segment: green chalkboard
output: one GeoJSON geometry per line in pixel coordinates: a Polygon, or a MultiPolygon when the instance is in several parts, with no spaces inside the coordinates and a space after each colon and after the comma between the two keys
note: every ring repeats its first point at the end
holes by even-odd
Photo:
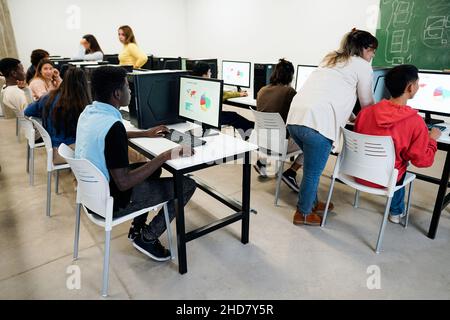
{"type": "Polygon", "coordinates": [[[450,0],[380,0],[380,22],[376,34],[379,44],[373,63],[374,66],[389,66],[408,63],[416,65],[420,69],[441,70],[446,69],[450,69],[450,0]]]}

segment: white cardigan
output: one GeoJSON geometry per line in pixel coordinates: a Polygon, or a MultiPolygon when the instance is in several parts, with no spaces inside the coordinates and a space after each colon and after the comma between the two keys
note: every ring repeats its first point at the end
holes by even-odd
{"type": "Polygon", "coordinates": [[[344,127],[351,114],[358,96],[362,108],[374,104],[373,89],[373,71],[370,63],[358,56],[352,56],[346,64],[338,64],[332,68],[326,67],[320,67],[313,71],[301,89],[294,98],[291,105],[287,120],[287,124],[296,125],[302,125],[314,129],[327,138],[333,141],[333,150],[335,151],[339,145],[339,128],[344,127]]]}

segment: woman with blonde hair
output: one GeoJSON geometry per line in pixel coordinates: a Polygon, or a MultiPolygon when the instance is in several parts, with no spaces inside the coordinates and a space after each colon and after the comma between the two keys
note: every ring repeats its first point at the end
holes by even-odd
{"type": "Polygon", "coordinates": [[[36,100],[40,99],[40,97],[46,94],[52,90],[58,89],[62,81],[58,70],[54,66],[52,62],[48,59],[42,59],[37,66],[35,75],[30,82],[29,87],[32,92],[33,99],[36,100]]]}
{"type": "Polygon", "coordinates": [[[147,56],[137,45],[133,31],[127,24],[123,26],[119,27],[118,32],[119,41],[124,45],[123,51],[119,55],[119,65],[131,65],[135,68],[140,68],[147,62],[148,58],[147,56]]]}
{"type": "MultiPolygon", "coordinates": [[[[340,128],[344,127],[358,98],[362,108],[374,104],[372,84],[373,71],[370,63],[375,53],[378,43],[377,39],[368,32],[355,29],[347,33],[342,40],[340,49],[327,54],[320,65],[309,77],[300,91],[293,99],[287,121],[287,128],[292,138],[303,151],[304,157],[303,174],[298,197],[297,209],[294,214],[293,221],[294,225],[312,225],[317,226],[321,224],[321,218],[317,213],[324,210],[325,204],[317,200],[317,192],[320,177],[325,167],[331,150],[339,146],[340,128]]],[[[333,206],[330,202],[329,210],[333,210],[333,206]]]]}

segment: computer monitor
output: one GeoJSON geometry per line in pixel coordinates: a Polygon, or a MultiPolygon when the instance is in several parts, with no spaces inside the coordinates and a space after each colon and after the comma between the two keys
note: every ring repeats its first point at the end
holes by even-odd
{"type": "Polygon", "coordinates": [[[177,65],[176,69],[180,70],[181,68],[181,58],[179,57],[157,57],[153,56],[152,59],[152,69],[150,70],[161,70],[168,69],[168,66],[173,67],[175,62],[173,61],[176,61],[177,65]],[[169,64],[166,63],[169,62],[169,64]]]}
{"type": "Polygon", "coordinates": [[[224,84],[228,85],[237,86],[239,91],[240,87],[250,88],[250,84],[251,62],[232,61],[224,60],[222,62],[222,77],[224,84]]]}
{"type": "Polygon", "coordinates": [[[180,76],[179,95],[179,111],[178,113],[180,118],[189,121],[202,123],[203,128],[213,128],[220,129],[221,122],[220,118],[222,107],[223,81],[216,79],[211,79],[189,76],[180,76]]]}
{"type": "MultiPolygon", "coordinates": [[[[390,68],[384,68],[374,67],[373,70],[373,80],[372,80],[374,100],[376,104],[383,99],[390,99],[390,94],[385,85],[385,77],[390,68]]],[[[358,98],[352,111],[356,116],[361,109],[359,100],[358,98]]]]}
{"type": "Polygon", "coordinates": [[[179,77],[188,73],[185,71],[139,71],[135,70],[131,73],[127,73],[127,77],[131,92],[131,100],[129,106],[129,110],[130,122],[136,127],[140,129],[147,129],[162,124],[179,123],[178,110],[179,82],[179,77]]]}
{"type": "Polygon", "coordinates": [[[185,69],[189,71],[192,71],[194,67],[198,62],[202,62],[206,63],[210,66],[211,72],[211,77],[213,78],[217,78],[218,76],[218,60],[216,59],[187,59],[185,63],[186,67],[185,69]]]}
{"type": "Polygon", "coordinates": [[[172,70],[182,70],[181,61],[181,59],[174,59],[172,60],[167,60],[164,62],[164,66],[163,69],[172,70]]]}
{"type": "Polygon", "coordinates": [[[413,99],[408,100],[408,105],[425,113],[425,121],[430,124],[440,122],[440,120],[431,119],[431,114],[450,116],[450,73],[438,72],[433,72],[419,71],[419,89],[413,99]]]}
{"type": "Polygon", "coordinates": [[[309,65],[297,65],[296,78],[296,83],[295,88],[297,92],[301,90],[302,87],[308,78],[311,73],[316,69],[317,69],[317,66],[309,65]]]}
{"type": "Polygon", "coordinates": [[[269,64],[255,63],[254,65],[253,82],[253,91],[254,95],[253,96],[255,100],[257,99],[257,95],[260,89],[270,83],[270,78],[274,69],[276,65],[274,64],[269,64]]]}
{"type": "Polygon", "coordinates": [[[104,54],[103,59],[103,60],[107,61],[111,64],[119,64],[119,61],[118,54],[104,54]]]}

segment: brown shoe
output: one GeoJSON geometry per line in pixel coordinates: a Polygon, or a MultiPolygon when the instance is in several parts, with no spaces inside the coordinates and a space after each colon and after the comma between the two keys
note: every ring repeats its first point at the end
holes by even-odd
{"type": "MultiPolygon", "coordinates": [[[[325,210],[326,203],[322,202],[319,201],[316,205],[312,210],[314,212],[324,212],[325,210]]],[[[328,211],[332,211],[334,209],[334,205],[331,201],[329,204],[328,211]]]]}
{"type": "Polygon", "coordinates": [[[294,212],[293,223],[295,225],[305,225],[318,226],[322,223],[322,219],[320,216],[313,212],[307,215],[302,214],[299,210],[296,210],[295,214],[294,212]]]}

